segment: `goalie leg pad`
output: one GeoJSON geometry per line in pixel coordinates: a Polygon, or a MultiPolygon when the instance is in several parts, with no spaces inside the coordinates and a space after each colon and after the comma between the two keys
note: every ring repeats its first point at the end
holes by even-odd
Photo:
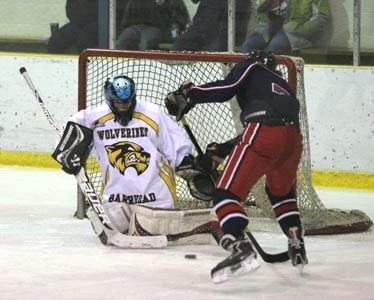
{"type": "Polygon", "coordinates": [[[93,131],[90,129],[79,124],[69,121],[66,126],[60,141],[56,148],[52,154],[52,156],[56,161],[62,165],[64,171],[70,174],[77,175],[82,167],[85,163],[88,157],[92,147],[93,137],[93,131]]]}
{"type": "Polygon", "coordinates": [[[164,234],[168,235],[168,245],[190,245],[213,244],[217,243],[212,231],[217,230],[216,225],[218,225],[214,212],[210,209],[177,210],[153,208],[138,205],[133,207],[133,213],[131,217],[129,232],[128,235],[155,235],[164,234]],[[201,230],[201,226],[207,223],[206,230],[201,230]],[[200,233],[204,231],[207,233],[200,233]]]}
{"type": "Polygon", "coordinates": [[[112,224],[116,230],[124,234],[128,232],[131,217],[132,213],[132,208],[126,203],[117,203],[105,209],[108,216],[112,223],[112,224]]]}

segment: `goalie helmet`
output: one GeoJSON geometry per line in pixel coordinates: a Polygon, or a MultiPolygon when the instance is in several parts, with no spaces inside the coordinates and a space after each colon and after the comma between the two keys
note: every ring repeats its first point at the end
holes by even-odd
{"type": "Polygon", "coordinates": [[[255,61],[263,65],[269,69],[274,72],[276,72],[276,59],[273,53],[271,52],[262,51],[257,49],[252,51],[251,51],[248,56],[248,59],[255,61]]]}
{"type": "Polygon", "coordinates": [[[132,118],[132,114],[134,110],[136,103],[136,90],[134,81],[131,78],[124,75],[120,75],[112,78],[108,78],[104,85],[104,94],[106,102],[114,114],[115,116],[115,120],[122,125],[126,126],[132,118]]]}

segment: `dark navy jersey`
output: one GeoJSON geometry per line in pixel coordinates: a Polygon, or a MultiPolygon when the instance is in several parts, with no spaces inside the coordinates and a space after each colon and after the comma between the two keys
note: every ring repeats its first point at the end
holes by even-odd
{"type": "Polygon", "coordinates": [[[193,86],[190,90],[188,95],[193,103],[225,102],[236,96],[241,112],[241,120],[243,123],[254,122],[258,122],[270,125],[292,125],[299,126],[299,103],[294,93],[286,81],[278,74],[269,70],[262,65],[252,60],[247,59],[236,64],[226,77],[225,79],[198,86],[193,86]]]}

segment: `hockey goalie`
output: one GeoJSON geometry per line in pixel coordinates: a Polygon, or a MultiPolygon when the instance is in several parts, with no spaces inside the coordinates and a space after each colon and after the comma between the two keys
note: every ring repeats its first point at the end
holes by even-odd
{"type": "Polygon", "coordinates": [[[215,239],[219,239],[219,227],[210,210],[186,211],[178,211],[174,209],[176,200],[176,185],[175,176],[179,175],[186,180],[192,195],[204,201],[209,201],[215,184],[199,166],[198,161],[191,153],[192,144],[179,125],[159,107],[151,103],[137,100],[135,82],[129,77],[122,75],[107,79],[103,88],[105,102],[97,107],[89,107],[80,111],[70,118],[65,126],[62,137],[52,155],[61,165],[65,172],[76,175],[82,170],[88,157],[92,153],[100,165],[102,177],[102,188],[99,192],[104,215],[108,217],[112,231],[107,229],[94,210],[89,208],[87,214],[102,243],[106,245],[112,244],[113,240],[112,232],[116,231],[122,234],[149,236],[163,234],[170,234],[168,244],[183,243],[213,243],[210,232],[216,232],[215,239]]]}

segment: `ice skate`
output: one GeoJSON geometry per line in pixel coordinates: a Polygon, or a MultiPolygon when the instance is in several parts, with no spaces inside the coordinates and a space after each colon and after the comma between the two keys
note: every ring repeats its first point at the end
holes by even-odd
{"type": "Polygon", "coordinates": [[[289,255],[292,265],[297,267],[299,269],[301,276],[303,271],[304,266],[308,263],[308,258],[307,260],[306,254],[303,236],[304,236],[304,231],[301,226],[297,226],[289,228],[288,239],[288,249],[289,255]]]}
{"type": "Polygon", "coordinates": [[[260,267],[260,265],[256,258],[256,253],[253,249],[249,240],[245,238],[240,238],[236,239],[231,235],[227,234],[222,237],[221,241],[221,245],[224,249],[232,252],[226,259],[219,263],[216,267],[212,269],[211,273],[212,281],[215,283],[221,283],[227,281],[233,277],[237,277],[249,272],[254,271],[260,267]]]}

